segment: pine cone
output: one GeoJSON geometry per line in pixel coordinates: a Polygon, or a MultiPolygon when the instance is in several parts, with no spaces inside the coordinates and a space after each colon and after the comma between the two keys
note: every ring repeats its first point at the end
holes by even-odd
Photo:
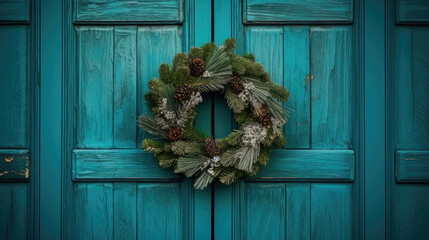
{"type": "Polygon", "coordinates": [[[210,157],[219,156],[220,154],[220,149],[217,143],[214,139],[208,138],[205,141],[204,148],[206,152],[210,157]]]}
{"type": "Polygon", "coordinates": [[[175,93],[175,99],[179,100],[180,102],[183,101],[189,100],[191,96],[192,92],[192,90],[190,86],[186,84],[182,85],[183,86],[178,87],[175,93]]]}
{"type": "Polygon", "coordinates": [[[257,121],[263,125],[264,126],[270,126],[272,123],[270,115],[265,113],[264,115],[264,113],[257,116],[257,121]]]}
{"type": "Polygon", "coordinates": [[[173,128],[169,133],[169,138],[174,141],[175,141],[179,140],[183,138],[183,133],[181,129],[177,128],[173,128]]]}
{"type": "Polygon", "coordinates": [[[243,81],[239,78],[241,77],[235,76],[233,76],[229,78],[229,82],[228,82],[231,88],[233,88],[236,92],[240,92],[242,91],[244,87],[243,86],[243,81]]]}
{"type": "Polygon", "coordinates": [[[205,65],[204,61],[200,58],[196,58],[194,59],[193,59],[190,65],[190,74],[195,77],[198,77],[202,75],[204,71],[205,65]]]}
{"type": "Polygon", "coordinates": [[[256,115],[256,117],[263,114],[269,114],[268,111],[265,106],[261,106],[258,108],[253,109],[253,113],[255,117],[256,115]]]}

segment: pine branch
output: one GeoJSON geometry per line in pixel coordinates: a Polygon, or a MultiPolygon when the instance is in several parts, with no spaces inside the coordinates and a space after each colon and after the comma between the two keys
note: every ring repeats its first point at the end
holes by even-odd
{"type": "Polygon", "coordinates": [[[187,156],[185,157],[180,157],[177,162],[177,170],[180,172],[184,173],[187,177],[191,177],[192,176],[196,173],[201,170],[201,168],[206,160],[207,159],[200,156],[187,156]]]}
{"type": "Polygon", "coordinates": [[[214,179],[214,177],[206,172],[202,172],[197,178],[194,184],[194,188],[197,189],[201,190],[207,187],[207,185],[211,183],[214,179]]]}
{"type": "Polygon", "coordinates": [[[157,154],[163,152],[164,150],[164,142],[162,141],[151,139],[144,139],[142,143],[142,148],[146,151],[151,151],[157,154]]]}
{"type": "Polygon", "coordinates": [[[197,142],[177,141],[176,141],[171,144],[171,150],[172,150],[174,154],[181,156],[190,155],[199,155],[203,153],[203,144],[197,142]]]}
{"type": "Polygon", "coordinates": [[[214,92],[222,90],[226,84],[228,80],[223,78],[220,79],[212,77],[214,78],[199,78],[192,82],[188,84],[192,89],[201,93],[210,92],[214,92]]]}
{"type": "Polygon", "coordinates": [[[167,103],[176,114],[177,117],[179,109],[179,104],[175,98],[174,97],[176,90],[176,88],[171,84],[167,84],[160,92],[160,99],[165,98],[167,99],[167,103]]]}
{"type": "Polygon", "coordinates": [[[239,113],[243,111],[245,109],[246,105],[244,101],[230,88],[226,88],[225,93],[225,98],[230,109],[231,108],[234,112],[235,113],[239,113]]]}
{"type": "Polygon", "coordinates": [[[220,181],[224,184],[229,185],[235,182],[236,180],[239,176],[239,172],[237,169],[233,168],[224,168],[222,172],[220,173],[219,177],[220,181]]]}
{"type": "Polygon", "coordinates": [[[154,120],[153,117],[152,117],[148,115],[141,115],[140,117],[139,115],[137,122],[139,127],[143,128],[144,130],[153,135],[155,135],[164,139],[169,139],[169,137],[168,133],[159,126],[158,125],[157,121],[154,120]]]}
{"type": "Polygon", "coordinates": [[[162,153],[156,154],[155,152],[154,156],[158,159],[160,166],[165,168],[170,167],[175,165],[178,159],[177,158],[177,157],[172,154],[168,153],[162,153]]]}
{"type": "Polygon", "coordinates": [[[239,151],[241,154],[240,158],[239,156],[239,161],[237,165],[235,166],[239,169],[245,171],[249,173],[252,172],[252,168],[254,163],[256,162],[259,155],[259,148],[255,148],[251,146],[243,146],[239,151]]]}

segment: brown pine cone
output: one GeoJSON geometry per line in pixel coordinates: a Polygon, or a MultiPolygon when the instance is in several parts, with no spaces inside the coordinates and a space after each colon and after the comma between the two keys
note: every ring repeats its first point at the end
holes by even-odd
{"type": "Polygon", "coordinates": [[[174,141],[175,141],[179,140],[183,138],[183,133],[181,129],[177,128],[173,128],[169,133],[169,138],[174,141]]]}
{"type": "Polygon", "coordinates": [[[243,81],[239,78],[241,77],[235,76],[231,76],[228,83],[230,87],[234,89],[236,92],[240,92],[242,91],[244,87],[243,86],[243,81]]]}
{"type": "Polygon", "coordinates": [[[204,147],[204,148],[206,152],[210,157],[219,156],[220,154],[220,149],[217,143],[214,139],[208,138],[205,140],[204,147]]]}
{"type": "Polygon", "coordinates": [[[257,121],[260,123],[264,126],[270,126],[272,123],[271,118],[269,114],[259,114],[261,115],[257,116],[257,121]]]}
{"type": "Polygon", "coordinates": [[[253,109],[253,112],[254,116],[258,116],[262,114],[269,114],[268,111],[265,106],[261,106],[261,107],[253,109]]]}
{"type": "Polygon", "coordinates": [[[200,58],[196,58],[194,59],[193,59],[190,65],[190,74],[195,77],[197,77],[201,76],[204,72],[205,65],[204,61],[200,58]]]}
{"type": "Polygon", "coordinates": [[[183,86],[178,87],[175,93],[175,99],[179,100],[180,102],[183,101],[189,100],[191,96],[192,92],[192,90],[190,86],[186,84],[182,85],[183,86]]]}

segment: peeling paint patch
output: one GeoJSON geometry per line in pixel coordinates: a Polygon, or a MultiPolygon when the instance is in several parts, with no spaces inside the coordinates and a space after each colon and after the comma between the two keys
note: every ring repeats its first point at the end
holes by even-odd
{"type": "Polygon", "coordinates": [[[5,157],[4,161],[9,163],[13,161],[14,160],[13,156],[11,156],[6,158],[5,157]]]}

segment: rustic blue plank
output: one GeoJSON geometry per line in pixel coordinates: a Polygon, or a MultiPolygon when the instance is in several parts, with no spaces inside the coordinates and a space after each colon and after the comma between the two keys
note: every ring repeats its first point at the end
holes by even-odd
{"type": "MultiPolygon", "coordinates": [[[[141,115],[150,112],[147,106],[143,96],[148,91],[147,82],[153,78],[158,76],[158,69],[161,63],[166,63],[171,65],[174,55],[182,50],[181,36],[180,27],[176,26],[144,26],[138,27],[137,34],[137,82],[137,115],[141,115]]],[[[146,132],[139,128],[138,137],[138,143],[141,143],[142,140],[150,136],[146,132]]]]}
{"type": "Polygon", "coordinates": [[[352,87],[354,84],[352,45],[353,36],[351,26],[343,27],[311,27],[311,72],[312,76],[311,85],[311,113],[312,147],[318,149],[348,149],[352,147],[352,120],[354,116],[352,114],[352,87]]]}
{"type": "Polygon", "coordinates": [[[395,158],[396,166],[396,180],[399,182],[429,182],[429,151],[414,151],[400,150],[396,152],[396,160],[395,158]]]}
{"type": "Polygon", "coordinates": [[[283,35],[283,27],[272,27],[268,26],[260,27],[253,26],[247,28],[246,33],[246,53],[254,53],[256,61],[261,63],[264,67],[265,71],[269,73],[273,81],[279,85],[283,85],[283,59],[283,35]]]}
{"type": "Polygon", "coordinates": [[[28,0],[0,0],[0,21],[29,21],[30,19],[30,1],[28,0]]]}
{"type": "Polygon", "coordinates": [[[429,104],[429,81],[426,80],[429,73],[429,59],[427,56],[429,52],[429,46],[426,41],[429,37],[429,29],[425,28],[409,28],[401,27],[396,30],[396,66],[394,91],[395,101],[394,113],[396,116],[396,146],[400,149],[414,149],[419,150],[429,149],[429,104]]]}
{"type": "Polygon", "coordinates": [[[28,239],[28,227],[29,223],[28,218],[28,183],[0,183],[0,239],[14,239],[18,240],[23,239],[28,239]]]}
{"type": "Polygon", "coordinates": [[[147,22],[173,22],[178,23],[183,21],[184,1],[182,0],[125,0],[121,1],[109,0],[75,0],[75,19],[78,21],[101,21],[105,22],[116,21],[147,22]]]}
{"type": "Polygon", "coordinates": [[[137,74],[136,65],[136,26],[118,27],[115,27],[114,60],[114,148],[136,148],[136,142],[137,130],[136,123],[136,78],[137,74]]]}
{"type": "Polygon", "coordinates": [[[169,181],[180,180],[181,176],[173,173],[172,169],[166,169],[159,166],[158,161],[154,158],[152,153],[149,153],[139,149],[109,150],[93,149],[95,150],[73,150],[73,168],[72,173],[74,180],[122,180],[146,180],[169,181]]]}
{"type": "Polygon", "coordinates": [[[74,239],[113,239],[113,187],[111,183],[74,183],[74,225],[75,227],[74,232],[75,236],[74,239]]]}
{"type": "Polygon", "coordinates": [[[352,184],[311,184],[311,239],[352,239],[352,211],[353,213],[352,204],[352,184]]]}
{"type": "Polygon", "coordinates": [[[285,215],[286,211],[285,206],[286,199],[285,198],[285,185],[282,183],[251,183],[246,185],[246,221],[246,229],[242,229],[247,233],[245,239],[285,239],[285,215]]]}
{"type": "Polygon", "coordinates": [[[391,228],[393,235],[392,239],[426,239],[429,234],[429,207],[428,203],[429,195],[429,186],[421,184],[417,185],[407,184],[397,184],[395,192],[394,205],[396,208],[395,216],[392,222],[392,228],[391,228]]]}
{"type": "Polygon", "coordinates": [[[22,150],[4,149],[0,149],[0,181],[5,180],[29,180],[30,170],[30,155],[29,150],[22,150]]]}
{"type": "Polygon", "coordinates": [[[286,186],[286,211],[287,235],[286,239],[309,240],[310,238],[310,198],[310,184],[292,183],[287,183],[286,186]]]}
{"type": "Polygon", "coordinates": [[[136,239],[137,234],[136,215],[137,208],[136,205],[136,197],[137,187],[136,183],[113,183],[114,198],[113,225],[114,239],[136,239]]]}
{"type": "Polygon", "coordinates": [[[78,89],[77,112],[77,131],[76,148],[109,148],[113,147],[113,75],[113,60],[114,56],[113,49],[113,27],[80,27],[76,29],[78,38],[78,89]]]}
{"type": "Polygon", "coordinates": [[[291,22],[322,22],[351,23],[353,20],[353,0],[308,0],[304,1],[300,0],[245,0],[244,6],[244,22],[270,22],[274,23],[291,22]]]}
{"type": "Polygon", "coordinates": [[[287,26],[284,30],[284,84],[290,92],[290,97],[286,105],[290,109],[291,113],[285,128],[285,134],[287,138],[287,143],[286,148],[310,148],[310,86],[311,82],[310,65],[309,28],[308,26],[287,26]]]}
{"type": "MultiPolygon", "coordinates": [[[[28,68],[28,50],[27,52],[28,26],[0,26],[0,104],[0,148],[28,148],[29,144],[29,101],[28,78],[27,74],[28,68]]],[[[0,16],[2,16],[1,11],[0,16]]]]}
{"type": "Polygon", "coordinates": [[[428,23],[429,21],[429,2],[426,0],[397,0],[396,3],[396,19],[397,23],[428,23]]]}
{"type": "MultiPolygon", "coordinates": [[[[182,221],[181,208],[181,204],[180,183],[155,183],[153,184],[138,184],[137,189],[137,223],[138,221],[137,230],[139,239],[182,239],[182,229],[189,227],[182,221]]],[[[206,234],[209,235],[208,231],[206,234]]]]}
{"type": "MultiPolygon", "coordinates": [[[[194,202],[190,205],[193,212],[189,217],[193,222],[193,231],[190,235],[194,238],[192,239],[211,240],[212,223],[212,215],[214,214],[211,209],[212,203],[212,185],[209,185],[205,190],[191,190],[194,197],[194,202]]],[[[199,1],[194,1],[195,7],[193,14],[195,14],[194,25],[190,27],[192,28],[190,35],[194,37],[194,41],[192,44],[196,46],[200,46],[207,42],[211,42],[212,36],[212,0],[197,0],[199,1]]],[[[195,126],[209,135],[212,135],[212,125],[211,121],[212,117],[212,94],[203,94],[203,102],[197,106],[197,111],[198,113],[195,119],[195,126]]],[[[192,187],[194,180],[188,179],[189,182],[192,187]]],[[[190,16],[187,20],[190,20],[190,16]]]]}
{"type": "Polygon", "coordinates": [[[324,181],[328,180],[345,181],[350,181],[354,180],[354,157],[354,152],[351,150],[282,150],[274,150],[271,155],[271,159],[267,167],[261,167],[258,175],[246,179],[250,181],[273,181],[296,180],[294,181],[305,180],[311,180],[315,181],[320,180],[324,181]]]}

